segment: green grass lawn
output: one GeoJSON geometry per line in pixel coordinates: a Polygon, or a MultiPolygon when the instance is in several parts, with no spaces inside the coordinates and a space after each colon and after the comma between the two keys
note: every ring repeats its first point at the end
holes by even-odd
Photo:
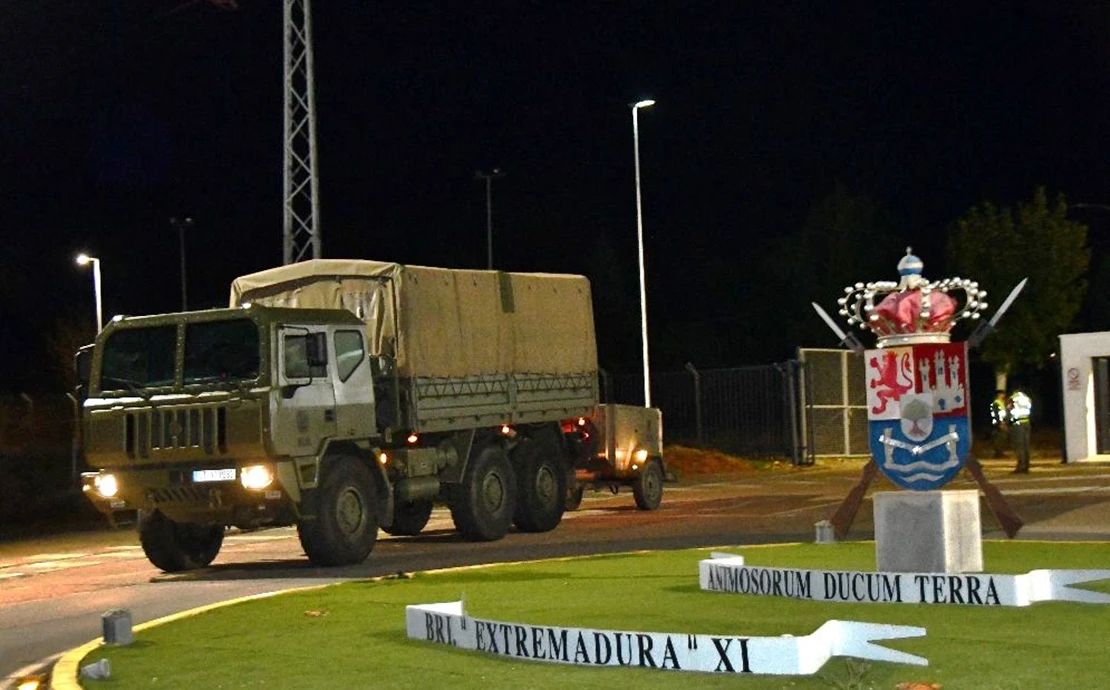
{"type": "MultiPolygon", "coordinates": [[[[1028,608],[822,603],[699,591],[697,564],[709,551],[703,549],[550,561],[348,583],[240,603],[137,632],[132,646],[95,649],[81,663],[109,658],[113,673],[107,681],[83,681],[85,688],[440,688],[488,690],[498,688],[894,688],[901,682],[939,683],[946,689],[1106,688],[1110,681],[1110,606],[1059,602],[1038,603],[1028,608]],[[472,616],[503,621],[618,630],[765,636],[809,634],[828,619],[924,626],[928,636],[882,643],[930,659],[928,668],[832,658],[816,676],[740,676],[619,668],[585,668],[538,662],[523,662],[409,640],[405,636],[405,605],[462,599],[472,616]]],[[[1110,566],[1110,543],[986,542],[983,549],[987,573],[1019,573],[1038,568],[1104,568],[1110,566]]],[[[729,548],[753,565],[844,570],[874,570],[873,542],[729,548]]],[[[1110,593],[1110,580],[1090,587],[1110,593]]]]}

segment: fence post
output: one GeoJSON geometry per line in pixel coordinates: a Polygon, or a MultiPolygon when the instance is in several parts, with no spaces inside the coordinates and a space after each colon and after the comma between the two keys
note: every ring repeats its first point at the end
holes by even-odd
{"type": "Polygon", "coordinates": [[[798,425],[799,410],[798,405],[797,388],[800,377],[801,365],[797,360],[789,360],[783,364],[784,383],[786,395],[785,406],[789,423],[791,442],[791,460],[794,465],[806,464],[802,456],[802,449],[804,445],[800,440],[798,425]]]}
{"type": "Polygon", "coordinates": [[[699,446],[705,446],[701,401],[701,397],[700,374],[692,363],[688,361],[685,365],[685,370],[692,374],[694,383],[695,405],[695,415],[696,437],[699,446]]]}

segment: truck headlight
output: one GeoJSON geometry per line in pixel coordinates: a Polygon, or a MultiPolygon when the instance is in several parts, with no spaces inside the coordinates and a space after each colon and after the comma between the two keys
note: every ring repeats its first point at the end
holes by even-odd
{"type": "Polygon", "coordinates": [[[117,478],[112,474],[99,474],[94,478],[93,483],[94,488],[102,497],[110,499],[116,497],[119,491],[119,486],[117,478]]]}
{"type": "Polygon", "coordinates": [[[240,481],[243,487],[249,490],[261,490],[267,488],[273,483],[274,475],[270,467],[266,465],[254,465],[241,468],[240,473],[240,481]]]}

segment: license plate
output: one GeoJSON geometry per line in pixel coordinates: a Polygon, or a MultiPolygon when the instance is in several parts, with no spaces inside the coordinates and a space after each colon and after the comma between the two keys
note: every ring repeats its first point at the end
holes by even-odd
{"type": "Polygon", "coordinates": [[[232,481],[236,480],[236,471],[233,467],[228,469],[216,469],[194,470],[192,474],[193,483],[232,481]]]}

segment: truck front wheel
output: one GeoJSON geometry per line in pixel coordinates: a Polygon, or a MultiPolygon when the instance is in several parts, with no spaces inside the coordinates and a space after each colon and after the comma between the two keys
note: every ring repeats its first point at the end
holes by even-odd
{"type": "Polygon", "coordinates": [[[576,511],[580,508],[584,494],[584,486],[580,485],[572,488],[568,487],[565,500],[565,511],[576,511]]]}
{"type": "Polygon", "coordinates": [[[650,459],[642,469],[640,474],[633,485],[634,496],[637,507],[642,510],[656,510],[660,505],[663,493],[664,474],[661,462],[657,459],[650,459]]]}
{"type": "Polygon", "coordinates": [[[507,534],[514,513],[516,500],[516,481],[512,467],[503,449],[498,446],[488,446],[468,466],[461,484],[452,487],[450,505],[453,520],[458,531],[467,539],[473,541],[497,541],[507,534]]]}
{"type": "Polygon", "coordinates": [[[320,566],[352,565],[362,563],[373,549],[376,541],[378,528],[375,499],[375,481],[369,470],[357,457],[341,456],[330,462],[319,490],[319,500],[316,517],[298,523],[298,533],[302,547],[311,562],[320,566]]]}
{"type": "Polygon", "coordinates": [[[523,532],[543,532],[552,530],[560,523],[565,509],[566,485],[566,472],[558,466],[558,448],[549,443],[542,436],[536,440],[526,439],[517,446],[513,454],[518,482],[518,498],[513,520],[515,525],[523,532]]]}
{"type": "Polygon", "coordinates": [[[224,527],[220,525],[206,525],[175,522],[156,509],[152,512],[142,511],[139,516],[138,528],[142,549],[150,562],[164,572],[177,572],[205,567],[212,562],[220,550],[224,536],[224,527]]]}
{"type": "Polygon", "coordinates": [[[419,534],[428,523],[433,507],[433,501],[426,499],[418,499],[402,503],[396,503],[392,523],[389,527],[381,527],[386,533],[395,536],[414,536],[419,534]]]}

